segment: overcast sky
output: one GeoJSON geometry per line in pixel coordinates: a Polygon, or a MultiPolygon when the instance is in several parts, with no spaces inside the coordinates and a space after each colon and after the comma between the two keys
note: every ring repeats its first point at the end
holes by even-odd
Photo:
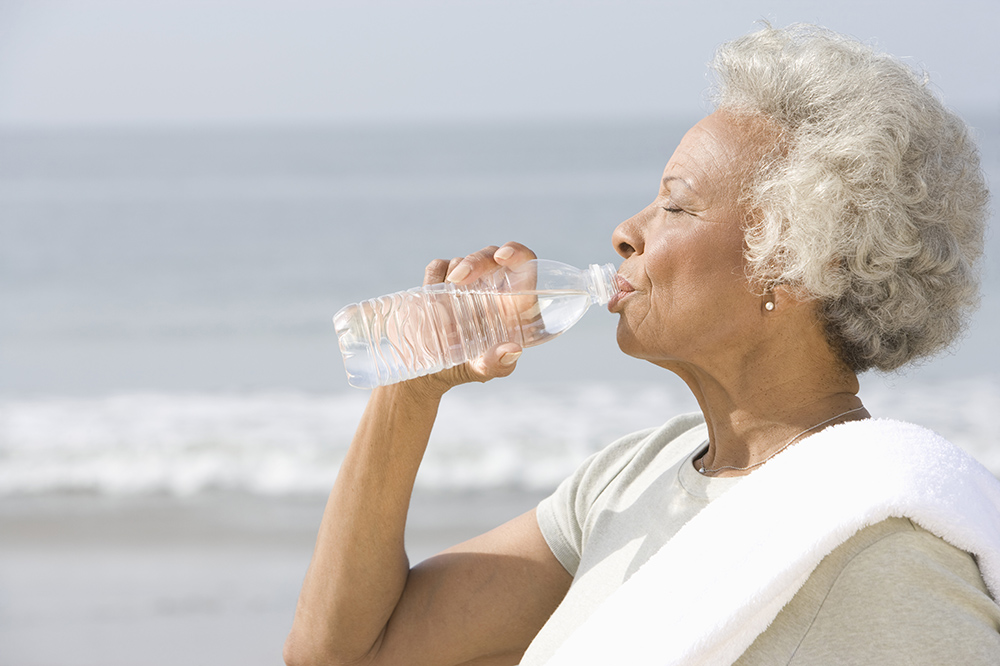
{"type": "Polygon", "coordinates": [[[848,0],[815,2],[804,0],[673,0],[664,2],[559,0],[445,1],[441,0],[294,2],[131,0],[78,2],[0,2],[0,125],[282,124],[396,120],[466,120],[547,117],[649,117],[671,114],[690,116],[704,110],[705,66],[717,44],[753,29],[755,20],[765,18],[780,26],[799,21],[816,22],[871,42],[926,69],[948,104],[965,113],[1000,113],[1000,3],[995,0],[848,0]]]}

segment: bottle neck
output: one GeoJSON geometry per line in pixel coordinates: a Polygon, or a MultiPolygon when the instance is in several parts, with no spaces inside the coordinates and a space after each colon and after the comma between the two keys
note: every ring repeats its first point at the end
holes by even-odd
{"type": "Polygon", "coordinates": [[[619,290],[616,276],[617,272],[612,264],[608,263],[603,265],[597,264],[591,264],[588,269],[587,277],[588,281],[588,292],[591,298],[592,304],[602,305],[607,304],[611,299],[619,290]]]}

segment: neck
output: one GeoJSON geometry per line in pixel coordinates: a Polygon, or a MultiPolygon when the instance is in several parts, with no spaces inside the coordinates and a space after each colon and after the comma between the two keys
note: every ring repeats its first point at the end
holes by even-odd
{"type": "Polygon", "coordinates": [[[772,365],[767,373],[758,368],[744,375],[744,379],[732,378],[726,381],[697,369],[674,369],[694,392],[705,417],[709,434],[709,449],[697,463],[714,476],[738,476],[748,473],[787,446],[793,446],[796,441],[825,427],[870,416],[857,395],[859,386],[856,375],[839,366],[815,367],[811,365],[772,365]]]}

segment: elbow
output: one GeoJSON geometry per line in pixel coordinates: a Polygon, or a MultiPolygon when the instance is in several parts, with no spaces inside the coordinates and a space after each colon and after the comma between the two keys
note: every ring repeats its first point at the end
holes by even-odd
{"type": "Polygon", "coordinates": [[[286,639],[283,648],[282,656],[286,666],[330,666],[338,663],[335,658],[315,642],[302,640],[293,630],[286,639]]]}
{"type": "Polygon", "coordinates": [[[282,653],[284,663],[289,666],[373,666],[374,662],[370,653],[359,658],[346,656],[332,646],[323,644],[300,636],[293,630],[286,639],[282,653]]]}
{"type": "Polygon", "coordinates": [[[294,631],[286,638],[283,648],[282,654],[284,663],[288,666],[309,666],[320,662],[315,655],[311,655],[303,648],[294,631]]]}

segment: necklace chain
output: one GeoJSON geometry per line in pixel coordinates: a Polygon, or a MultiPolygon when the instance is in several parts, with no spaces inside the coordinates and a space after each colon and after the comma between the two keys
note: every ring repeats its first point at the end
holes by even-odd
{"type": "Polygon", "coordinates": [[[816,424],[797,434],[782,446],[762,460],[745,467],[728,466],[724,466],[708,469],[704,467],[704,458],[700,467],[699,472],[703,474],[710,474],[724,470],[745,471],[753,469],[762,465],[772,458],[786,449],[800,437],[824,425],[842,417],[865,409],[863,405],[841,413],[826,420],[816,424]]]}

